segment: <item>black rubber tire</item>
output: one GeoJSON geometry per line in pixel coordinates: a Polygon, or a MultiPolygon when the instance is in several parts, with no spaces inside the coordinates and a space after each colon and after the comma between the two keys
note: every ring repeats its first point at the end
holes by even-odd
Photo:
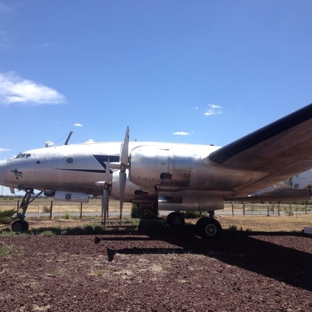
{"type": "Polygon", "coordinates": [[[220,224],[216,219],[204,217],[204,218],[199,219],[196,224],[196,228],[197,234],[204,238],[217,238],[221,236],[222,228],[220,224]]]}
{"type": "Polygon", "coordinates": [[[23,231],[27,231],[29,229],[29,225],[27,221],[24,220],[20,222],[22,222],[23,231]]]}
{"type": "Polygon", "coordinates": [[[185,224],[185,220],[184,217],[181,213],[177,212],[171,212],[167,217],[167,221],[168,225],[175,227],[179,227],[184,225],[185,224]]]}
{"type": "Polygon", "coordinates": [[[11,226],[12,230],[12,231],[17,232],[22,232],[23,230],[23,222],[25,221],[17,220],[13,222],[11,226]]]}

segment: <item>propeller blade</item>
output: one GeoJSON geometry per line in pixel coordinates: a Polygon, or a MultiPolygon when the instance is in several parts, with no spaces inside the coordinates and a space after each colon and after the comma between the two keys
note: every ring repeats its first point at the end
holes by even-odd
{"type": "Polygon", "coordinates": [[[108,157],[108,162],[105,169],[104,181],[106,184],[110,184],[111,182],[110,168],[110,164],[109,159],[108,157]]]}
{"type": "Polygon", "coordinates": [[[103,213],[104,227],[106,223],[107,212],[108,210],[109,198],[109,190],[105,188],[104,190],[103,188],[102,205],[102,215],[103,213]]]}
{"type": "Polygon", "coordinates": [[[121,165],[121,171],[125,173],[126,167],[128,164],[128,158],[129,140],[129,127],[127,127],[126,133],[125,135],[124,142],[122,146],[120,159],[121,165]]]}
{"type": "Polygon", "coordinates": [[[121,223],[124,198],[124,197],[126,182],[126,174],[125,172],[127,168],[128,164],[128,160],[129,140],[129,127],[127,127],[125,136],[123,144],[121,149],[120,162],[119,184],[120,198],[120,221],[121,223]]]}
{"type": "Polygon", "coordinates": [[[109,201],[109,189],[111,185],[111,178],[110,171],[109,158],[105,169],[104,182],[104,186],[102,200],[102,209],[104,225],[105,226],[108,213],[109,201]]]}
{"type": "Polygon", "coordinates": [[[124,201],[124,196],[126,181],[126,173],[122,172],[120,172],[119,175],[120,191],[120,222],[122,218],[123,203],[124,201]]]}

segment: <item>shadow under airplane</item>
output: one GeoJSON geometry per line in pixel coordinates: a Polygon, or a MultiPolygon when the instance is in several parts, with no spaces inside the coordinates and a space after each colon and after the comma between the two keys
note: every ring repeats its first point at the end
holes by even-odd
{"type": "Polygon", "coordinates": [[[139,226],[139,230],[132,232],[130,236],[121,231],[108,236],[95,237],[95,244],[107,241],[126,241],[132,243],[130,248],[114,249],[106,247],[107,251],[108,260],[113,261],[116,254],[129,254],[133,255],[152,254],[201,254],[240,268],[245,269],[293,286],[312,291],[312,243],[311,238],[305,237],[300,233],[274,232],[249,232],[225,230],[221,238],[217,239],[203,239],[196,235],[195,225],[187,224],[182,228],[173,228],[162,225],[145,227],[139,226]],[[286,238],[290,240],[300,240],[307,251],[303,251],[282,245],[286,238]],[[168,248],[159,247],[151,248],[142,247],[144,242],[161,241],[168,243],[168,248]],[[283,237],[280,245],[274,243],[277,237],[283,237]]]}

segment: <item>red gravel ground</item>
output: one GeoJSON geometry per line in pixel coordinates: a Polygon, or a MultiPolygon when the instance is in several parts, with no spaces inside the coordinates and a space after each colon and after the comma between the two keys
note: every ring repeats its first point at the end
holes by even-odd
{"type": "Polygon", "coordinates": [[[53,236],[49,237],[40,235],[0,237],[0,311],[196,311],[312,311],[312,238],[270,233],[254,233],[248,237],[228,236],[213,240],[204,240],[188,233],[167,232],[158,234],[152,233],[113,234],[70,236],[53,236]]]}

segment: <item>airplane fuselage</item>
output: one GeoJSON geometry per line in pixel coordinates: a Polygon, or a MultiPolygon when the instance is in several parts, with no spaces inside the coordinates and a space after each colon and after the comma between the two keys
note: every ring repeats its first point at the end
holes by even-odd
{"type": "MultiPolygon", "coordinates": [[[[235,188],[242,183],[252,182],[255,177],[255,173],[246,171],[222,167],[215,163],[208,164],[202,161],[211,153],[219,148],[215,146],[146,142],[142,143],[136,142],[129,142],[129,168],[127,172],[127,180],[124,200],[134,202],[152,202],[157,201],[159,196],[175,198],[172,202],[180,203],[190,201],[196,201],[195,206],[210,209],[210,205],[206,201],[213,202],[214,206],[218,200],[217,209],[221,209],[223,205],[223,198],[230,196],[235,188]]],[[[0,183],[11,188],[24,189],[30,188],[48,191],[80,192],[90,195],[101,195],[103,190],[96,182],[103,181],[106,167],[119,161],[121,142],[104,143],[89,143],[58,146],[31,150],[21,153],[14,158],[2,162],[1,170],[5,170],[4,179],[0,183]]],[[[111,168],[112,180],[111,197],[119,199],[118,170],[111,168]]]]}

